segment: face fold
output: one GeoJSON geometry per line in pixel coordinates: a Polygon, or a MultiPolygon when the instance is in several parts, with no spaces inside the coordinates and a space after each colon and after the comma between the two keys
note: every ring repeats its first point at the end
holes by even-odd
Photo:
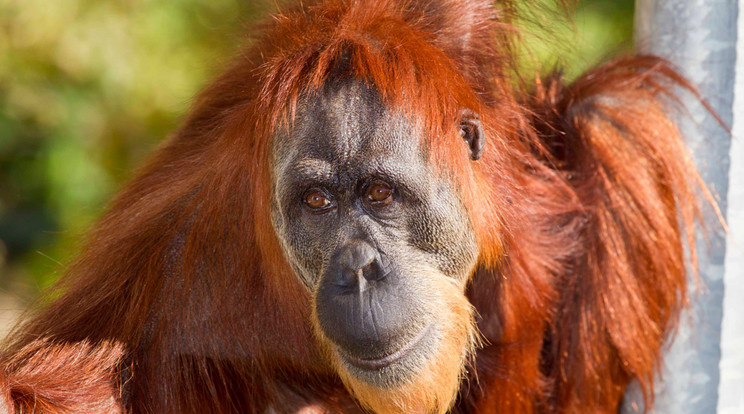
{"type": "Polygon", "coordinates": [[[462,292],[477,258],[477,246],[470,221],[456,190],[441,172],[430,164],[420,133],[401,116],[383,105],[374,89],[352,79],[328,85],[317,93],[303,98],[291,129],[280,131],[274,138],[272,168],[273,175],[272,222],[290,264],[313,295],[313,322],[319,337],[348,388],[368,407],[383,409],[389,404],[434,410],[449,406],[452,396],[426,396],[411,385],[425,377],[453,383],[448,389],[456,389],[462,365],[444,368],[433,362],[444,352],[455,353],[454,361],[463,361],[473,343],[472,311],[462,292]]]}

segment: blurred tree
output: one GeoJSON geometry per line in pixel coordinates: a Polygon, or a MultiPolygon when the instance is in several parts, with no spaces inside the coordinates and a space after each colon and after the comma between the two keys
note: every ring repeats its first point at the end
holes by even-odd
{"type": "Polygon", "coordinates": [[[576,8],[567,11],[557,6],[555,0],[535,0],[534,3],[525,2],[520,13],[523,18],[520,27],[525,29],[522,35],[524,46],[521,57],[523,73],[529,73],[534,70],[544,73],[551,70],[561,70],[568,79],[573,79],[582,72],[618,54],[630,52],[633,44],[634,0],[575,0],[576,8]]]}
{"type": "Polygon", "coordinates": [[[67,259],[71,246],[100,213],[105,202],[143,157],[177,125],[178,119],[186,110],[190,99],[242,42],[241,26],[251,23],[260,10],[255,6],[235,0],[184,0],[177,2],[141,0],[112,1],[70,0],[55,2],[44,0],[3,0],[0,4],[0,101],[0,241],[4,258],[0,282],[6,288],[10,280],[21,280],[39,287],[47,286],[55,278],[54,271],[67,259]]]}
{"type": "MultiPolygon", "coordinates": [[[[64,0],[0,0],[0,287],[26,286],[26,297],[31,297],[54,280],[61,264],[67,261],[80,237],[103,209],[106,201],[150,151],[178,124],[194,94],[220,69],[243,41],[242,30],[275,8],[274,3],[233,0],[64,0]]],[[[542,0],[543,7],[525,8],[525,41],[524,64],[525,68],[563,69],[569,78],[614,51],[621,51],[631,44],[634,0],[580,0],[570,24],[550,0],[542,0]]]]}

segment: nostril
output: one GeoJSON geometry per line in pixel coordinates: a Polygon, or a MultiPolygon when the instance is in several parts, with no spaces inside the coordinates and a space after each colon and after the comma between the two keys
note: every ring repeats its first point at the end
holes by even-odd
{"type": "Polygon", "coordinates": [[[363,256],[359,255],[352,261],[348,264],[343,266],[345,269],[355,273],[357,273],[362,270],[365,270],[371,267],[371,266],[375,260],[375,255],[365,255],[363,256]]]}
{"type": "Polygon", "coordinates": [[[386,276],[377,264],[377,260],[374,260],[361,269],[355,270],[347,268],[342,268],[339,276],[337,285],[345,288],[352,287],[356,287],[361,282],[362,286],[366,285],[365,281],[378,281],[382,279],[386,276]]]}
{"type": "Polygon", "coordinates": [[[336,264],[338,271],[338,276],[337,285],[347,287],[351,287],[355,286],[360,282],[362,277],[365,281],[377,281],[384,277],[379,261],[379,252],[367,242],[359,240],[353,240],[344,246],[336,258],[336,264]]]}
{"type": "Polygon", "coordinates": [[[378,264],[378,260],[374,260],[362,270],[362,276],[368,281],[378,281],[384,278],[386,275],[382,270],[378,264]]]}
{"type": "Polygon", "coordinates": [[[343,249],[341,253],[338,257],[338,261],[342,268],[347,269],[351,271],[356,272],[370,265],[375,259],[377,255],[377,250],[365,242],[357,240],[349,242],[343,249]]]}
{"type": "Polygon", "coordinates": [[[360,271],[356,271],[346,268],[342,268],[339,275],[338,280],[338,285],[344,287],[352,287],[356,285],[358,281],[360,271]]]}

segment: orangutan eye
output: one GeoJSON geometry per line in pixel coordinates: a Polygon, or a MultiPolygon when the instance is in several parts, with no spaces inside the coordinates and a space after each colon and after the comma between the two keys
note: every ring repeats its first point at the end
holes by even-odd
{"type": "Polygon", "coordinates": [[[306,207],[312,211],[318,213],[328,211],[334,207],[332,200],[327,196],[325,192],[319,189],[315,188],[309,190],[305,193],[303,197],[303,201],[306,207]]]}
{"type": "Polygon", "coordinates": [[[383,182],[374,182],[367,188],[366,197],[367,201],[371,204],[375,206],[385,206],[390,204],[393,200],[392,194],[394,189],[387,184],[383,182]]]}

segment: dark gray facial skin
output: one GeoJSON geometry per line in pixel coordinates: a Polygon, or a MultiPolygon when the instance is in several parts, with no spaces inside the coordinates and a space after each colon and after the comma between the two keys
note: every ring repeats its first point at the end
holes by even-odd
{"type": "Polygon", "coordinates": [[[315,296],[316,315],[321,329],[336,347],[342,361],[351,373],[373,385],[383,387],[394,386],[420,370],[434,353],[438,343],[437,309],[427,301],[426,278],[446,277],[462,289],[477,260],[477,247],[472,227],[458,192],[444,174],[436,172],[430,164],[420,136],[414,126],[396,112],[384,106],[375,90],[356,80],[346,78],[329,83],[319,92],[302,98],[291,128],[281,128],[274,138],[272,168],[273,174],[272,221],[287,258],[302,281],[315,296]],[[367,194],[376,184],[392,188],[391,198],[383,204],[371,202],[367,194]],[[327,207],[314,209],[304,201],[312,194],[322,194],[327,200],[327,207]]]}

